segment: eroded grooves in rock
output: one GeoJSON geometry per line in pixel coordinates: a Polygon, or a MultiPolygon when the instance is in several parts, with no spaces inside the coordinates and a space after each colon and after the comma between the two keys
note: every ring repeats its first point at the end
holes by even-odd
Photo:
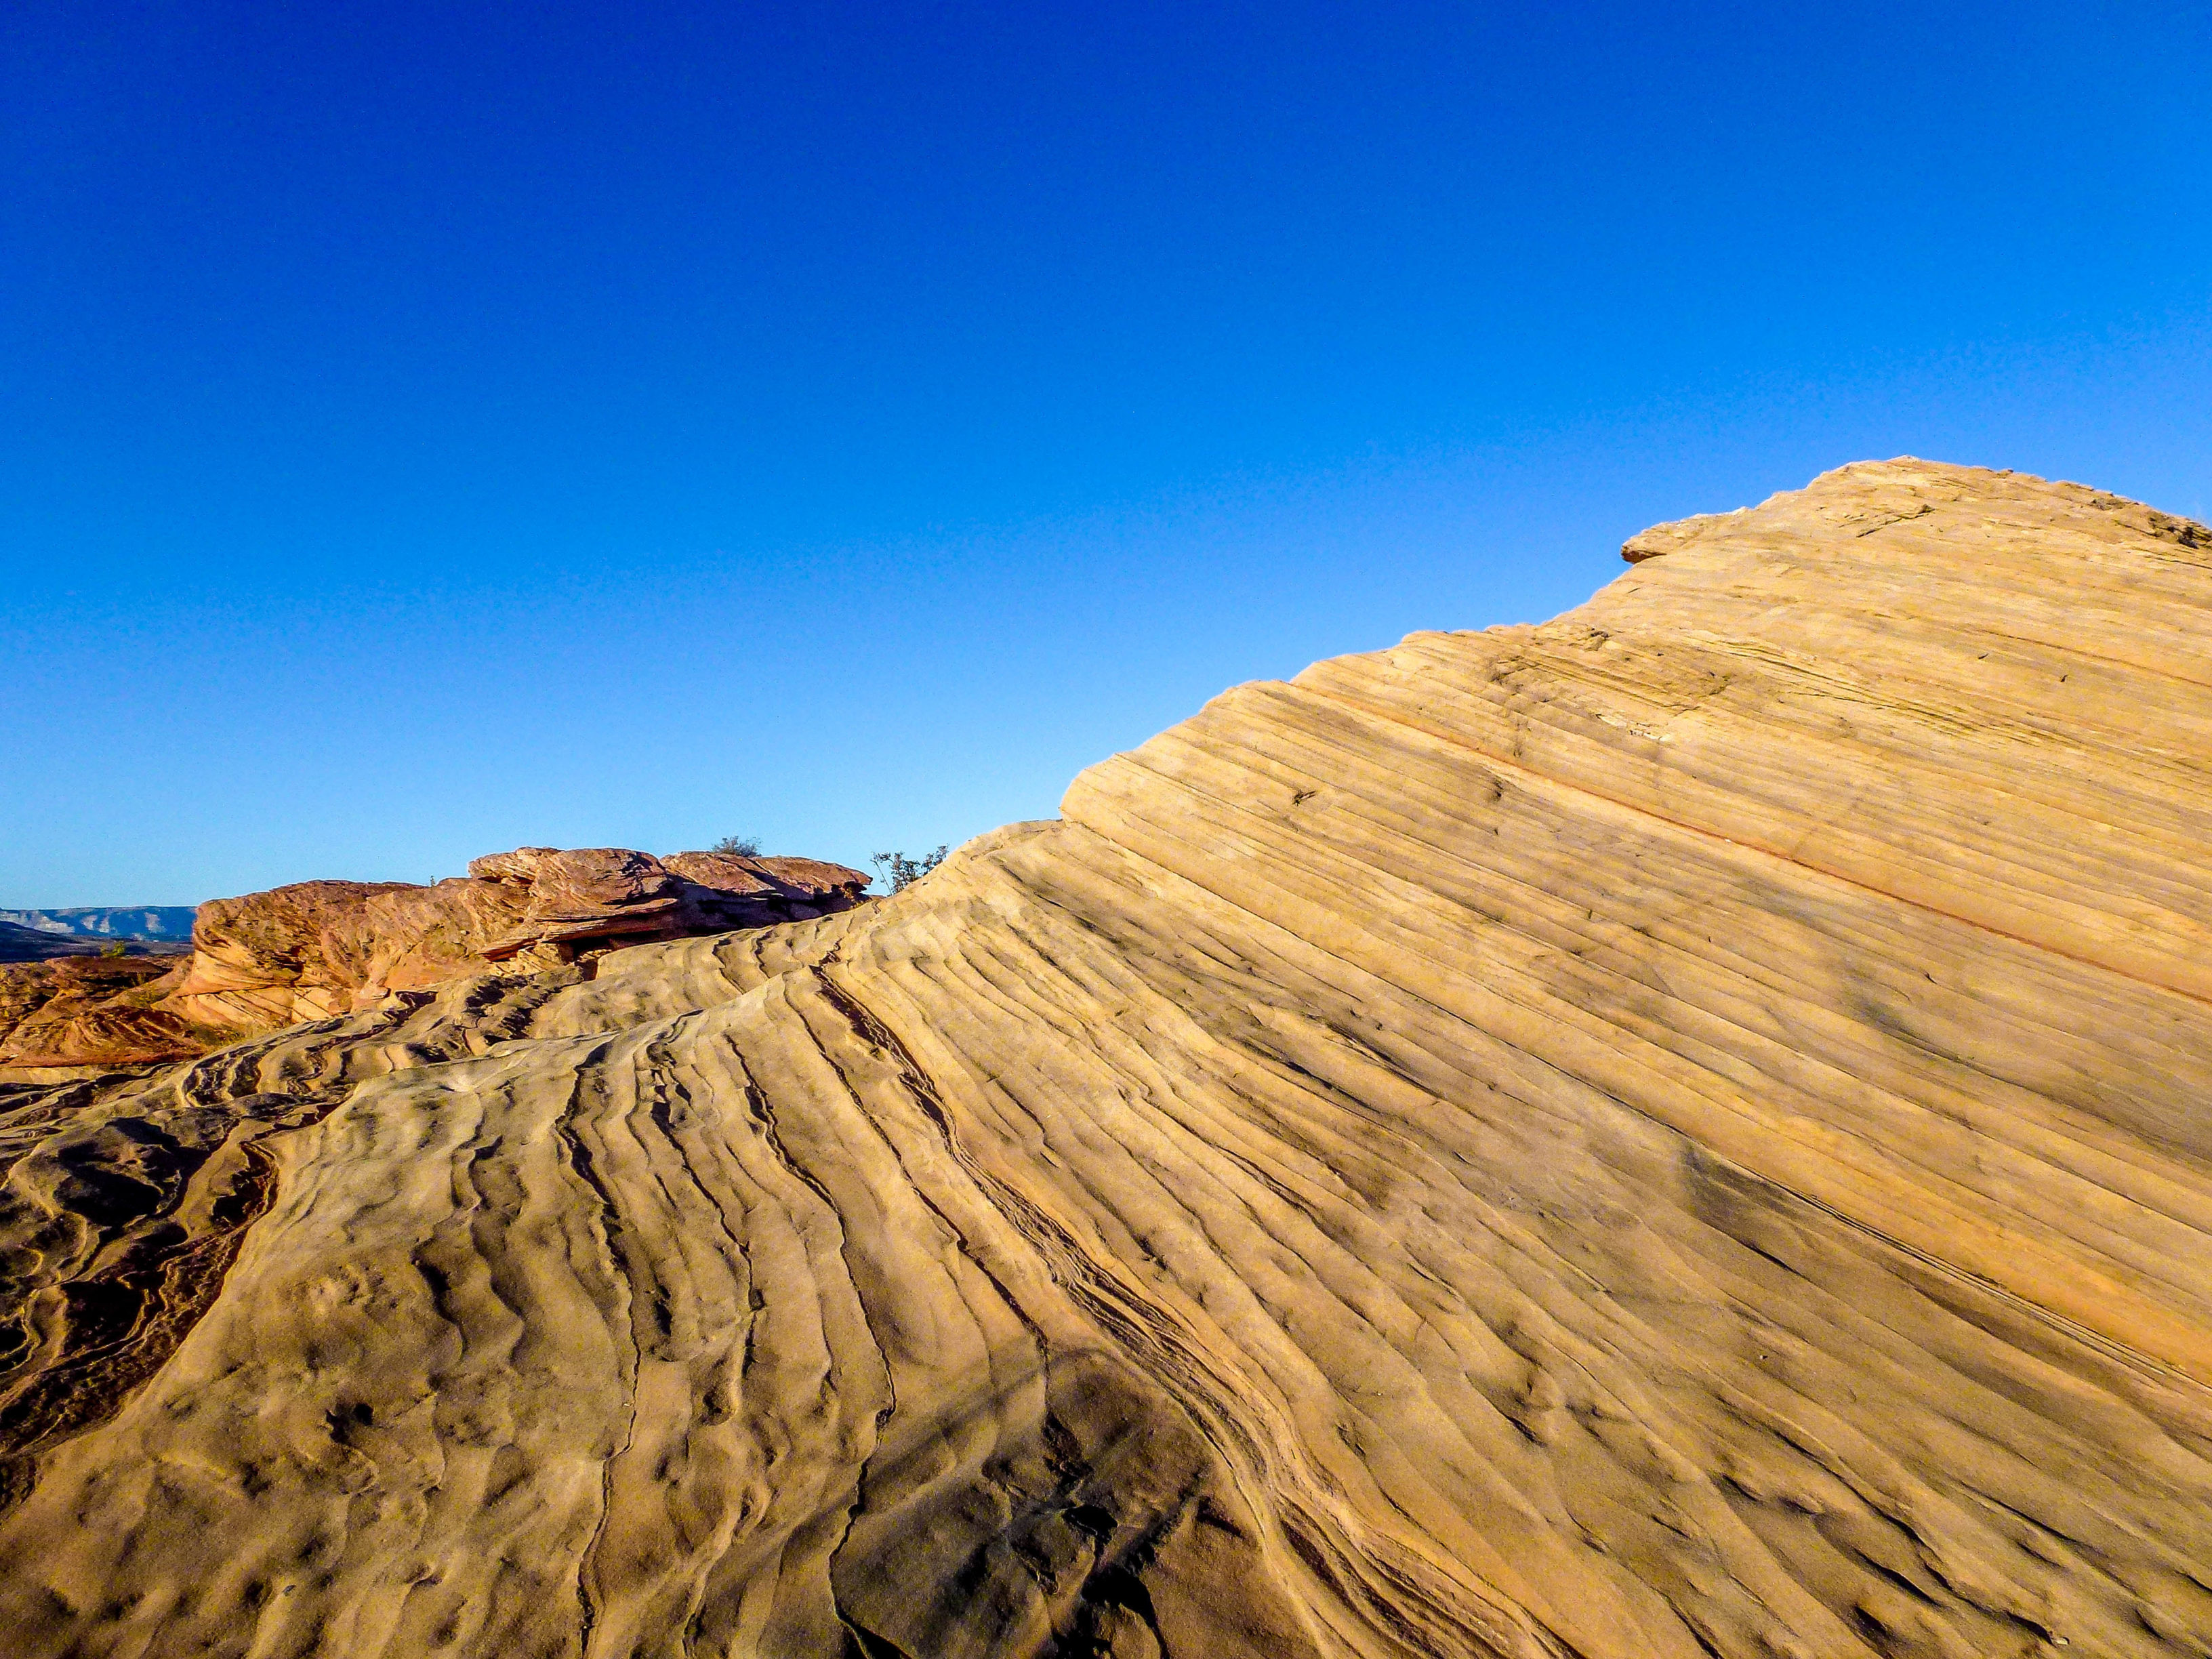
{"type": "Polygon", "coordinates": [[[2212,1632],[2212,553],[2203,529],[2080,487],[1905,461],[1845,469],[1754,510],[1661,527],[1629,544],[1638,567],[1581,610],[1540,628],[1432,635],[1237,691],[1075,782],[1060,820],[986,836],[893,901],[791,926],[621,950],[583,971],[467,981],[234,1048],[154,1078],[0,1096],[9,1306],[0,1624],[22,1654],[1575,1656],[2199,1655],[2212,1632]],[[78,1318],[131,1271],[155,1291],[78,1318]],[[191,1250],[228,1264],[167,1293],[191,1250]]]}

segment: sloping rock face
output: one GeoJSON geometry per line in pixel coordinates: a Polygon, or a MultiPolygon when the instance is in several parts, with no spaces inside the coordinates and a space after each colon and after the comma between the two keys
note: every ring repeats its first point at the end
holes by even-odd
{"type": "Polygon", "coordinates": [[[1757,508],[1637,538],[1635,571],[1546,626],[1433,635],[1224,695],[1194,720],[1079,778],[1058,820],[987,836],[890,901],[799,925],[618,951],[584,970],[459,981],[132,1081],[0,1097],[6,1338],[0,1623],[20,1654],[1512,1656],[2202,1655],[2212,1630],[2212,560],[2202,530],[2076,485],[1902,461],[1848,468],[1757,508]]]}

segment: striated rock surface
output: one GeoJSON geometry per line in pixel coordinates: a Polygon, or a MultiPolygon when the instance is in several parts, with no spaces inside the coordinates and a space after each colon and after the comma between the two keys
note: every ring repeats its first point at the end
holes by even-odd
{"type": "Polygon", "coordinates": [[[1,1093],[0,1625],[19,1654],[1463,1656],[2200,1655],[2212,1649],[2212,562],[2203,529],[2076,485],[1905,461],[1849,467],[1754,509],[1647,532],[1620,581],[1547,625],[1431,635],[1224,695],[1192,720],[1079,778],[1058,820],[988,836],[892,900],[808,922],[617,950],[586,968],[453,980],[131,1081],[1,1093]]]}
{"type": "Polygon", "coordinates": [[[9,1070],[76,1068],[109,1070],[192,1055],[204,1046],[180,1021],[155,1013],[150,1006],[162,995],[161,982],[175,970],[174,958],[144,956],[115,957],[76,954],[40,962],[0,964],[0,1076],[9,1070]]]}

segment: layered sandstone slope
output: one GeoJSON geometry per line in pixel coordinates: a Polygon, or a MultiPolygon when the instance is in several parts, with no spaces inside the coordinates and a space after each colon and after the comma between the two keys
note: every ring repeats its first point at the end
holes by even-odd
{"type": "MultiPolygon", "coordinates": [[[[50,1054],[58,1043],[76,1055],[98,1054],[109,1068],[163,1060],[192,1050],[189,1045],[179,1048],[149,1008],[161,995],[160,982],[176,970],[173,957],[72,953],[42,961],[0,963],[0,1078],[4,1078],[14,1055],[50,1054]]],[[[173,1036],[184,1036],[181,1026],[174,1026],[173,1036]]]]}
{"type": "Polygon", "coordinates": [[[619,951],[586,970],[454,982],[125,1085],[17,1093],[1,1123],[0,1271],[21,1318],[6,1346],[0,1621],[21,1654],[1553,1656],[2202,1655],[2212,1642],[2212,555],[2202,530],[2070,484],[1906,462],[1848,468],[1756,509],[1639,537],[1636,571],[1547,626],[1431,636],[1224,696],[1191,721],[1079,778],[1059,820],[987,836],[893,901],[805,924],[619,951]]]}

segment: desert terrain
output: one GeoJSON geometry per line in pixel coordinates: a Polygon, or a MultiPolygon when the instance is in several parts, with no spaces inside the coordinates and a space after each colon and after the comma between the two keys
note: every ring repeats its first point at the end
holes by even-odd
{"type": "MultiPolygon", "coordinates": [[[[12,1656],[726,1656],[1754,1659],[2212,1653],[2212,532],[2084,485],[1903,459],[1844,467],[1759,506],[1648,531],[1590,602],[1544,625],[1428,635],[1225,693],[1184,723],[1076,778],[1058,817],[985,835],[897,896],[786,921],[760,912],[563,935],[542,848],[472,878],[514,891],[347,896],[345,916],[406,908],[406,926],[314,925],[316,970],[204,908],[195,964],[144,1005],[205,1033],[206,1052],[0,1090],[0,1627],[12,1656]],[[496,902],[515,914],[441,955],[433,927],[496,902]]],[[[706,885],[659,861],[624,871],[601,921],[706,885]]]]}

